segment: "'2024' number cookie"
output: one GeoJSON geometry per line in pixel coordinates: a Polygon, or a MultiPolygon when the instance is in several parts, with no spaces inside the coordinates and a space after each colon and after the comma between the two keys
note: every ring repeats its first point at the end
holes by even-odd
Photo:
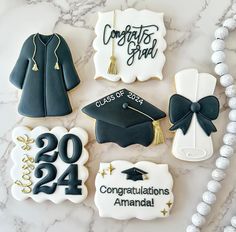
{"type": "Polygon", "coordinates": [[[84,183],[88,177],[88,170],[84,165],[88,159],[88,152],[84,147],[88,140],[87,132],[80,128],[73,128],[68,132],[64,127],[56,127],[51,130],[45,127],[40,126],[31,130],[26,127],[18,127],[14,129],[12,137],[15,144],[15,146],[11,154],[14,165],[11,171],[11,175],[14,182],[12,186],[12,194],[15,199],[20,200],[31,198],[37,202],[41,202],[45,200],[50,200],[55,203],[58,203],[64,200],[69,200],[75,203],[79,203],[85,199],[87,195],[87,189],[84,183]]]}

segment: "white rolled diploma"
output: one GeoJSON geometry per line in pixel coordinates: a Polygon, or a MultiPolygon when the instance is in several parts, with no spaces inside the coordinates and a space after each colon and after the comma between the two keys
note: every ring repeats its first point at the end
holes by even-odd
{"type": "MultiPolygon", "coordinates": [[[[172,152],[175,157],[182,160],[189,161],[200,161],[205,160],[209,158],[213,155],[213,149],[212,138],[206,134],[199,124],[197,120],[196,114],[194,113],[192,118],[191,123],[186,134],[184,135],[181,129],[177,129],[175,135],[173,142],[172,148],[172,152]]],[[[216,78],[208,73],[198,73],[198,69],[186,69],[177,73],[175,76],[176,92],[181,95],[187,98],[193,102],[197,102],[202,98],[213,94],[215,88],[216,82],[216,78]]]]}

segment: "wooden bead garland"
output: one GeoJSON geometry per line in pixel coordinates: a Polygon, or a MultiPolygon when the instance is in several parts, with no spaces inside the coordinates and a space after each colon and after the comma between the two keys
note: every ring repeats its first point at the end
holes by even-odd
{"type": "MultiPolygon", "coordinates": [[[[220,149],[219,156],[215,162],[216,168],[212,172],[212,180],[209,180],[207,187],[207,191],[203,192],[202,199],[203,201],[198,204],[197,208],[197,212],[193,214],[192,219],[192,224],[186,227],[186,232],[200,232],[203,225],[205,224],[206,220],[205,216],[209,214],[211,210],[211,206],[216,202],[216,194],[221,188],[221,182],[225,177],[225,170],[229,167],[230,163],[229,159],[234,153],[234,147],[236,144],[236,86],[234,83],[234,79],[228,72],[228,66],[225,62],[226,56],[224,52],[225,44],[224,39],[228,36],[230,31],[234,30],[236,27],[236,14],[234,17],[227,19],[223,22],[223,26],[219,27],[215,32],[215,39],[212,43],[211,47],[213,51],[211,58],[212,61],[215,65],[215,73],[220,76],[220,83],[225,89],[225,95],[229,98],[228,105],[230,107],[229,118],[230,121],[227,126],[227,131],[223,138],[223,144],[220,149]]],[[[231,225],[224,228],[224,232],[236,232],[236,216],[234,216],[231,221],[231,225]]]]}

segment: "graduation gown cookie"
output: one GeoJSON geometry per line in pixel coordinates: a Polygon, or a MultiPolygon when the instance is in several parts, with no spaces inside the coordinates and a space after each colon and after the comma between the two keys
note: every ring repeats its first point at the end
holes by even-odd
{"type": "Polygon", "coordinates": [[[63,37],[55,33],[51,35],[42,35],[38,33],[30,36],[24,43],[17,61],[14,68],[11,73],[10,78],[11,83],[15,85],[17,88],[22,89],[22,94],[18,109],[19,113],[26,116],[33,117],[58,116],[66,115],[72,112],[72,110],[67,93],[67,92],[79,84],[80,80],[74,66],[71,54],[67,44],[63,37]]]}
{"type": "Polygon", "coordinates": [[[140,144],[144,146],[148,146],[153,142],[157,144],[164,142],[162,131],[159,123],[159,119],[163,118],[167,115],[162,111],[134,93],[126,89],[122,89],[102,98],[84,107],[82,111],[88,115],[96,119],[96,138],[99,143],[112,142],[116,143],[123,147],[133,144],[140,144]]]}
{"type": "Polygon", "coordinates": [[[218,117],[219,111],[219,102],[217,98],[212,95],[214,91],[216,83],[216,78],[208,73],[198,73],[198,70],[194,69],[187,69],[179,72],[175,75],[176,90],[178,94],[175,94],[170,98],[169,111],[170,120],[173,124],[170,130],[176,130],[174,141],[173,140],[172,152],[174,156],[182,160],[191,161],[199,161],[207,159],[211,157],[213,153],[213,148],[211,136],[211,132],[216,132],[216,128],[212,121],[218,117]]]}

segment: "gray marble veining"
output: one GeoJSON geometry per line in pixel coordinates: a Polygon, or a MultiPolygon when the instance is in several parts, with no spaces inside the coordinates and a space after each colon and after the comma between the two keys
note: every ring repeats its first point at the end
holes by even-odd
{"type": "MultiPolygon", "coordinates": [[[[56,232],[60,231],[81,232],[139,232],[151,232],[155,231],[176,232],[183,232],[190,221],[190,217],[201,198],[202,193],[206,187],[207,180],[210,176],[226,126],[228,110],[227,103],[223,88],[217,85],[216,94],[220,98],[221,108],[221,113],[216,122],[218,132],[213,135],[215,154],[212,158],[204,162],[194,163],[188,163],[175,159],[171,154],[171,144],[173,135],[168,132],[169,123],[167,118],[162,124],[166,138],[166,144],[146,148],[136,145],[123,149],[114,144],[97,145],[94,136],[94,121],[79,111],[83,106],[104,95],[121,88],[125,87],[141,95],[167,112],[169,96],[174,93],[174,74],[181,69],[191,67],[197,68],[202,72],[208,72],[214,75],[213,66],[210,61],[211,51],[210,47],[215,29],[224,19],[236,13],[236,1],[232,0],[179,0],[175,1],[167,0],[80,0],[26,0],[0,0],[0,75],[1,79],[0,96],[1,121],[0,126],[0,232],[56,232]],[[11,197],[10,188],[12,183],[9,174],[12,163],[10,156],[10,152],[13,146],[11,139],[11,130],[18,125],[25,125],[31,127],[42,125],[50,127],[61,125],[67,127],[80,126],[88,131],[90,139],[87,148],[91,154],[87,166],[89,168],[90,176],[87,182],[89,195],[84,203],[77,205],[67,202],[56,205],[49,202],[38,204],[30,200],[23,202],[17,202],[11,197]],[[93,50],[92,43],[95,36],[94,31],[98,11],[106,11],[116,9],[124,9],[131,7],[138,9],[148,9],[165,13],[165,22],[167,29],[167,40],[168,46],[165,53],[167,60],[164,70],[164,81],[152,80],[142,83],[137,82],[131,85],[126,85],[120,82],[114,83],[103,80],[94,80],[93,50]],[[62,118],[32,119],[23,117],[17,114],[19,92],[8,82],[9,74],[17,58],[22,44],[28,35],[35,32],[46,33],[57,32],[64,36],[70,46],[75,63],[82,82],[79,87],[69,93],[74,110],[72,114],[62,118]],[[142,221],[135,219],[122,221],[100,218],[93,201],[94,191],[94,180],[100,161],[107,162],[117,159],[123,159],[133,161],[145,160],[169,164],[175,183],[174,187],[175,203],[171,216],[165,219],[158,219],[150,221],[142,221]]],[[[236,160],[234,156],[231,161],[231,166],[227,172],[228,176],[223,183],[223,188],[217,196],[217,202],[203,230],[205,232],[220,232],[229,222],[232,215],[236,214],[236,160]]],[[[227,62],[230,68],[230,72],[235,75],[236,52],[235,35],[234,31],[227,40],[227,62]]]]}

